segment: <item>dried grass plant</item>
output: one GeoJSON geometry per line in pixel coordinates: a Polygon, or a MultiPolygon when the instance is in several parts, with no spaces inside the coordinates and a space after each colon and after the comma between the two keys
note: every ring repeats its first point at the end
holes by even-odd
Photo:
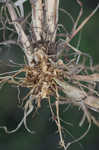
{"type": "Polygon", "coordinates": [[[85,53],[71,45],[72,40],[88,21],[96,12],[99,6],[99,4],[96,8],[79,26],[78,24],[83,12],[83,6],[80,0],[76,0],[80,7],[80,11],[75,22],[73,19],[73,23],[74,22],[71,33],[60,33],[58,32],[63,25],[58,25],[59,0],[28,0],[31,7],[30,11],[25,18],[23,4],[27,0],[19,0],[14,3],[10,0],[2,1],[3,5],[1,8],[0,17],[0,23],[2,26],[0,29],[0,33],[2,30],[3,36],[2,34],[3,39],[0,43],[0,45],[8,45],[14,44],[19,46],[24,52],[25,59],[24,64],[20,66],[20,69],[12,72],[7,72],[0,74],[0,84],[4,85],[5,83],[15,85],[17,88],[22,87],[28,88],[29,92],[23,97],[21,106],[24,108],[24,115],[22,119],[16,128],[16,129],[9,131],[6,126],[0,127],[4,129],[7,134],[12,133],[18,130],[23,123],[28,132],[35,133],[29,129],[27,125],[27,117],[32,113],[34,113],[34,106],[37,110],[42,106],[41,102],[47,100],[52,116],[52,118],[56,123],[60,139],[60,145],[66,150],[71,144],[76,142],[82,139],[88,132],[91,126],[92,122],[99,126],[99,121],[90,113],[90,109],[94,111],[99,112],[99,94],[95,87],[97,81],[99,81],[99,75],[98,70],[99,66],[93,66],[91,57],[89,54],[85,53]],[[83,111],[83,116],[78,126],[83,126],[86,118],[89,124],[87,131],[83,135],[77,139],[66,144],[63,137],[63,129],[61,125],[60,110],[60,105],[65,105],[69,104],[76,105],[79,109],[83,111]],[[6,40],[5,35],[6,31],[10,31],[12,36],[8,35],[8,40],[6,40]],[[51,96],[55,96],[55,100],[52,104],[51,100],[51,96]],[[86,60],[90,59],[89,60],[89,66],[86,65],[86,60]],[[56,107],[55,111],[53,110],[53,106],[56,107]],[[16,37],[16,39],[12,39],[11,37],[16,37]],[[69,49],[67,54],[66,49],[69,49]],[[62,56],[65,56],[63,61],[62,56]],[[35,102],[35,106],[33,105],[35,102]]]}

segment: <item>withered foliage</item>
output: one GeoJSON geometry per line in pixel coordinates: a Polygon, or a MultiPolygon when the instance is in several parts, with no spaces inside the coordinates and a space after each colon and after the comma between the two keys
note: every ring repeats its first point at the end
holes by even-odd
{"type": "Polygon", "coordinates": [[[87,22],[96,12],[99,6],[97,6],[95,10],[78,26],[79,19],[82,15],[83,11],[82,3],[78,0],[76,1],[80,6],[80,12],[77,18],[74,22],[72,30],[70,34],[64,33],[58,33],[60,26],[58,22],[59,0],[53,0],[55,1],[47,0],[44,1],[40,0],[29,0],[29,3],[26,4],[31,6],[31,10],[25,17],[24,14],[23,4],[25,1],[18,0],[15,4],[11,0],[4,2],[1,8],[0,18],[0,22],[1,26],[0,31],[2,33],[2,37],[3,41],[0,42],[0,45],[5,45],[14,44],[20,46],[24,52],[25,58],[24,66],[23,64],[19,70],[4,73],[0,74],[0,83],[3,84],[7,83],[13,85],[13,84],[17,87],[26,87],[29,91],[24,97],[21,104],[24,109],[24,117],[18,125],[16,129],[9,131],[6,126],[0,127],[4,129],[6,133],[12,133],[18,130],[24,122],[25,129],[31,133],[35,133],[29,129],[26,122],[28,116],[34,111],[34,107],[37,107],[37,109],[42,106],[41,102],[46,100],[48,102],[50,110],[51,110],[52,118],[56,123],[58,131],[60,138],[60,145],[66,150],[71,144],[80,140],[87,134],[90,128],[92,122],[99,126],[99,122],[95,118],[90,112],[90,109],[99,112],[99,93],[95,88],[97,80],[99,82],[99,76],[98,71],[99,66],[93,66],[91,56],[87,54],[82,52],[76,48],[71,45],[70,43],[73,38],[82,28],[87,22]],[[63,136],[62,131],[61,120],[59,110],[61,104],[65,105],[70,104],[78,106],[84,113],[84,114],[78,126],[82,126],[86,118],[87,118],[89,125],[87,131],[79,138],[71,142],[66,145],[63,136]],[[55,96],[55,101],[51,104],[51,96],[55,96]],[[9,31],[10,35],[6,38],[6,31],[9,31]],[[89,60],[89,66],[86,66],[86,60],[89,60]],[[56,113],[52,110],[54,105],[56,108],[56,113]],[[37,104],[34,106],[33,104],[37,104]]]}

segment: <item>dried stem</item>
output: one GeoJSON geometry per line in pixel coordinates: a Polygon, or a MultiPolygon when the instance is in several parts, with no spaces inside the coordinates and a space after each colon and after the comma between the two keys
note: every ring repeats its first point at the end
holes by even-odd
{"type": "Polygon", "coordinates": [[[12,20],[12,24],[14,24],[14,26],[20,39],[21,44],[22,43],[24,50],[24,52],[27,58],[29,65],[31,65],[32,57],[33,57],[31,51],[31,45],[27,37],[27,36],[24,31],[20,23],[17,21],[18,19],[17,15],[13,7],[10,3],[8,3],[6,4],[11,18],[12,20]]]}

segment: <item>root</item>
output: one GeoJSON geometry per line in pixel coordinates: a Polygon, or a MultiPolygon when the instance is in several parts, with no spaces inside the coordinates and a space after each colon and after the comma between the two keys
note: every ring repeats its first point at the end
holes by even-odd
{"type": "Polygon", "coordinates": [[[60,141],[59,145],[65,149],[63,150],[67,150],[66,149],[65,143],[63,138],[62,129],[60,121],[59,112],[59,104],[57,99],[56,103],[56,107],[57,121],[56,122],[58,129],[60,140],[60,141]]]}
{"type": "Polygon", "coordinates": [[[84,131],[84,134],[80,136],[80,137],[76,139],[71,142],[69,142],[66,146],[66,150],[73,144],[78,142],[84,138],[88,133],[91,127],[91,124],[89,124],[87,129],[85,133],[84,131]]]}
{"type": "Polygon", "coordinates": [[[8,130],[6,126],[0,127],[2,129],[4,129],[5,133],[10,134],[15,132],[19,130],[23,123],[25,127],[25,128],[29,133],[34,134],[35,132],[36,131],[31,131],[28,127],[26,121],[27,117],[33,112],[33,104],[32,106],[31,101],[28,101],[25,106],[24,115],[23,119],[22,119],[16,128],[17,129],[14,129],[10,131],[8,130]],[[28,112],[27,110],[28,108],[28,112]]]}
{"type": "MultiPolygon", "coordinates": [[[[2,73],[0,75],[0,84],[2,87],[5,83],[17,86],[18,92],[18,97],[19,103],[21,102],[20,97],[20,91],[19,87],[28,89],[29,92],[26,94],[22,100],[22,106],[24,110],[24,116],[15,129],[9,131],[6,126],[0,127],[2,129],[8,134],[13,133],[19,130],[24,123],[25,128],[29,133],[33,134],[36,132],[30,130],[27,124],[27,119],[30,114],[34,112],[35,107],[34,102],[36,105],[36,110],[40,108],[42,100],[48,100],[49,106],[53,119],[56,123],[60,140],[60,146],[65,150],[72,144],[79,141],[85,137],[89,131],[91,127],[92,122],[99,126],[99,122],[95,118],[89,111],[89,109],[99,112],[99,92],[92,85],[92,81],[96,86],[96,82],[99,81],[99,77],[98,73],[88,75],[88,71],[89,72],[93,73],[92,69],[94,70],[91,56],[72,46],[70,42],[73,38],[83,27],[95,13],[99,7],[99,3],[95,9],[79,26],[78,24],[83,12],[82,2],[80,0],[76,0],[80,7],[80,11],[75,22],[72,16],[67,12],[63,11],[69,15],[73,23],[73,27],[70,36],[68,31],[65,33],[60,34],[60,26],[64,29],[63,25],[58,25],[58,18],[59,0],[51,2],[51,0],[42,1],[34,1],[30,0],[31,10],[32,11],[25,15],[28,17],[24,16],[23,7],[24,0],[20,5],[19,1],[15,3],[16,7],[11,2],[7,1],[4,7],[1,7],[1,16],[0,25],[2,26],[0,29],[3,33],[2,38],[4,41],[0,43],[0,45],[4,45],[13,44],[17,45],[23,49],[24,54],[26,58],[24,65],[19,65],[20,69],[15,71],[2,73]],[[79,124],[80,128],[84,123],[86,118],[89,124],[88,129],[80,137],[70,142],[66,145],[64,140],[63,131],[61,124],[62,119],[60,117],[60,108],[59,110],[61,104],[71,104],[77,106],[83,110],[84,114],[79,124]],[[55,99],[53,103],[55,107],[56,112],[53,111],[50,98],[53,95],[55,99]],[[16,42],[10,38],[13,34],[17,34],[16,42]],[[11,34],[6,40],[6,30],[11,32],[11,34]],[[65,39],[57,39],[57,30],[59,30],[59,35],[65,39]],[[89,67],[86,66],[86,58],[89,58],[89,67]],[[80,56],[83,56],[83,61],[80,65],[80,56]],[[20,18],[20,15],[25,17],[26,18],[20,18]],[[23,27],[24,24],[26,27],[26,31],[23,27]],[[17,5],[19,8],[18,10],[17,5]]],[[[80,38],[78,42],[78,48],[80,42],[80,38]]],[[[12,64],[16,65],[18,64],[12,62],[12,64]]]]}

